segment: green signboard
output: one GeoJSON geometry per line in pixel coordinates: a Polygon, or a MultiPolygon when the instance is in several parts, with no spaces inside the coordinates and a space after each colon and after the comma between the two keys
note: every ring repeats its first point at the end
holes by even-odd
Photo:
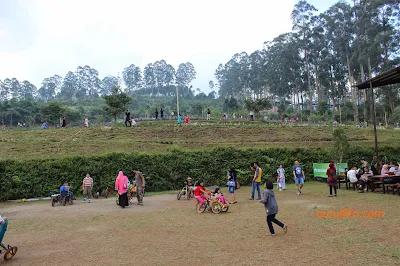
{"type": "MultiPolygon", "coordinates": [[[[329,163],[314,163],[313,165],[313,169],[314,177],[327,178],[326,172],[329,167],[329,163]]],[[[347,163],[340,163],[342,164],[337,163],[336,165],[337,173],[340,174],[344,173],[345,169],[345,168],[349,167],[347,165],[347,163]]]]}

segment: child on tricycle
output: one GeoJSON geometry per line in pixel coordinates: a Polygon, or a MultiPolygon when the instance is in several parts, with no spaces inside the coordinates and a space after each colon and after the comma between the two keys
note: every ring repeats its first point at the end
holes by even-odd
{"type": "Polygon", "coordinates": [[[194,195],[196,199],[199,203],[198,205],[197,203],[197,211],[199,214],[201,213],[200,208],[205,202],[206,199],[207,201],[207,196],[204,195],[204,193],[211,195],[211,191],[206,190],[205,186],[204,188],[204,184],[201,180],[199,184],[194,191],[194,195]]]}
{"type": "Polygon", "coordinates": [[[3,244],[2,242],[8,225],[8,219],[5,217],[2,218],[0,215],[0,253],[4,252],[5,250],[4,259],[5,261],[9,260],[17,253],[18,249],[17,247],[3,244]]]}

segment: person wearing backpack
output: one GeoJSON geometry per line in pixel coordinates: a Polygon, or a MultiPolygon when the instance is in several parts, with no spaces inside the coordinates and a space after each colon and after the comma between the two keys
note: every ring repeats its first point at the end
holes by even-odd
{"type": "Polygon", "coordinates": [[[228,180],[227,184],[228,188],[228,191],[231,195],[232,200],[230,203],[230,204],[234,204],[238,202],[236,200],[235,191],[237,186],[236,177],[236,172],[234,169],[230,169],[232,170],[228,171],[228,180]]]}

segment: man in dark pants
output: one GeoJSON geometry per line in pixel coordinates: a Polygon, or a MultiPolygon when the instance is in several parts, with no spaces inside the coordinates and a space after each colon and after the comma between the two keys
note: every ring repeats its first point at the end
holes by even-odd
{"type": "Polygon", "coordinates": [[[158,110],[156,107],[155,116],[156,121],[158,118],[158,113],[159,115],[158,110]]]}
{"type": "Polygon", "coordinates": [[[160,114],[162,121],[164,116],[164,111],[161,107],[160,112],[160,114]]]}
{"type": "Polygon", "coordinates": [[[130,117],[130,113],[128,109],[127,111],[126,109],[125,116],[126,114],[125,123],[126,128],[128,126],[127,124],[128,122],[130,127],[131,126],[130,117]]]}
{"type": "Polygon", "coordinates": [[[143,193],[145,186],[144,176],[143,175],[139,170],[135,169],[131,171],[135,174],[135,179],[137,198],[138,202],[137,204],[142,206],[143,204],[143,193]]]}

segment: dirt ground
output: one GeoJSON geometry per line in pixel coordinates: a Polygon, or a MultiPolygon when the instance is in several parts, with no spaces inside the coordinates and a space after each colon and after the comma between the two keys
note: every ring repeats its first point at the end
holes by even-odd
{"type": "Polygon", "coordinates": [[[273,237],[266,236],[265,213],[262,205],[255,201],[249,201],[250,188],[241,188],[238,192],[239,203],[231,206],[228,212],[219,214],[205,213],[198,215],[195,211],[195,201],[182,199],[178,201],[173,193],[144,197],[144,206],[131,205],[125,210],[116,205],[115,198],[93,200],[90,204],[77,201],[71,206],[51,206],[50,202],[43,202],[0,205],[0,214],[9,218],[9,228],[3,242],[19,246],[18,254],[10,261],[6,262],[0,259],[2,265],[101,265],[181,265],[185,264],[224,265],[320,265],[325,263],[335,265],[400,265],[399,225],[400,221],[399,196],[370,193],[361,194],[353,191],[339,190],[337,198],[327,198],[327,185],[307,182],[302,195],[296,196],[293,184],[284,192],[275,191],[279,206],[279,214],[277,218],[288,225],[289,231],[285,236],[281,229],[275,225],[277,235],[273,237]],[[383,210],[385,214],[384,218],[356,219],[333,219],[316,218],[316,210],[333,210],[338,211],[343,208],[358,210],[383,210]]]}

